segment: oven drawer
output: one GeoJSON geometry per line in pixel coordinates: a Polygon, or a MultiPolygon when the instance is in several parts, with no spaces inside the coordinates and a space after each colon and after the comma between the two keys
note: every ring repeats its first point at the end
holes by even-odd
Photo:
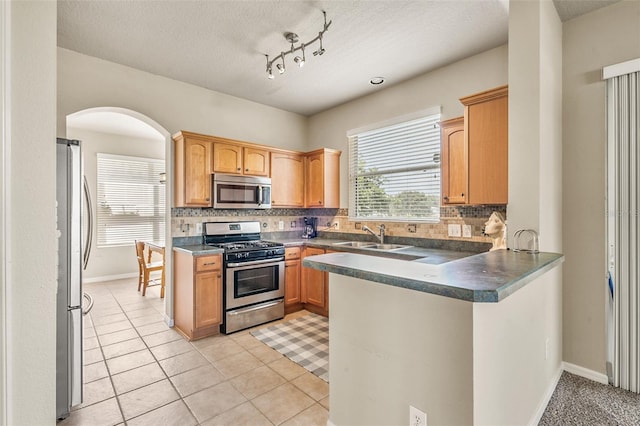
{"type": "Polygon", "coordinates": [[[288,247],[286,248],[285,249],[285,260],[290,260],[299,259],[301,251],[300,247],[288,247]]]}
{"type": "Polygon", "coordinates": [[[284,299],[279,299],[273,300],[242,308],[229,311],[226,312],[224,327],[225,327],[224,333],[230,333],[282,318],[284,317],[284,299]]]}
{"type": "Polygon", "coordinates": [[[221,254],[215,255],[209,255],[196,257],[196,273],[211,271],[220,270],[222,265],[221,254]]]}

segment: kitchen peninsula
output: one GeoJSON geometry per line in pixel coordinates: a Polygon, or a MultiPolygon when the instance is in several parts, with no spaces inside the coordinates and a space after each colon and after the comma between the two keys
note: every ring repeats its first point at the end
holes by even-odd
{"type": "Polygon", "coordinates": [[[517,253],[507,249],[474,255],[438,265],[414,261],[372,257],[353,253],[333,253],[304,259],[303,266],[329,272],[330,336],[330,421],[334,424],[405,424],[410,405],[427,412],[428,424],[528,424],[540,409],[536,396],[541,393],[539,389],[527,389],[528,378],[542,369],[557,368],[561,333],[552,317],[551,295],[561,291],[548,276],[561,272],[562,255],[553,253],[517,253]],[[518,392],[517,403],[504,404],[504,395],[518,392]]]}

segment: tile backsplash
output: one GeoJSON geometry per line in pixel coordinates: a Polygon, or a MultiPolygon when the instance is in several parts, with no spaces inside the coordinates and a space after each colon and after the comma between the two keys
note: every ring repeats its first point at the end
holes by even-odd
{"type": "Polygon", "coordinates": [[[494,206],[476,206],[440,207],[440,221],[436,223],[411,222],[371,221],[349,221],[347,209],[282,209],[276,208],[265,210],[239,210],[184,208],[172,208],[172,238],[198,236],[202,233],[197,231],[197,224],[210,221],[261,221],[263,232],[302,232],[304,224],[303,217],[318,217],[318,231],[342,233],[363,233],[362,226],[366,225],[375,230],[379,224],[385,223],[386,229],[386,235],[392,236],[437,239],[460,240],[478,242],[491,242],[489,238],[482,235],[482,227],[493,211],[501,212],[506,218],[506,206],[502,205],[494,206]],[[448,224],[471,225],[471,238],[466,237],[448,237],[448,224]]]}

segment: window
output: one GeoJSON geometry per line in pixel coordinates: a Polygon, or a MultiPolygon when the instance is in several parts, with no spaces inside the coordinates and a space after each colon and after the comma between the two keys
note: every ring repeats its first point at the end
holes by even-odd
{"type": "Polygon", "coordinates": [[[153,241],[164,241],[165,235],[165,186],[160,183],[160,174],[165,172],[165,161],[161,160],[97,153],[97,247],[104,247],[133,244],[134,240],[153,241]]]}
{"type": "Polygon", "coordinates": [[[349,139],[349,220],[382,220],[439,222],[440,192],[440,131],[437,124],[441,117],[438,112],[386,126],[350,134],[349,139]]]}

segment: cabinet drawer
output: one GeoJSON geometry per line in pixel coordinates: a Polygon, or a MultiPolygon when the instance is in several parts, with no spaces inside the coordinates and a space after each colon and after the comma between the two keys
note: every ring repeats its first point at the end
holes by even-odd
{"type": "Polygon", "coordinates": [[[285,260],[299,259],[301,250],[300,247],[289,247],[285,248],[285,260]]]}
{"type": "Polygon", "coordinates": [[[196,266],[196,272],[201,272],[217,270],[221,269],[221,255],[217,255],[199,256],[195,258],[196,266]]]}

